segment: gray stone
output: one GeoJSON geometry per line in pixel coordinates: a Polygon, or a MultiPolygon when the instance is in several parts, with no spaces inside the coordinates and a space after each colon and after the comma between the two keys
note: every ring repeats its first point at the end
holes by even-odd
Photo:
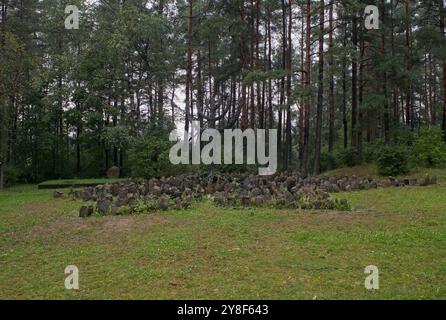
{"type": "Polygon", "coordinates": [[[111,207],[110,213],[113,215],[117,215],[118,213],[119,208],[116,204],[112,204],[111,207]]]}
{"type": "Polygon", "coordinates": [[[235,206],[236,202],[236,200],[234,196],[232,195],[228,195],[226,199],[226,202],[228,206],[235,206]]]}
{"type": "Polygon", "coordinates": [[[114,166],[110,168],[107,171],[107,177],[110,178],[119,178],[120,176],[120,168],[116,166],[114,166]]]}
{"type": "Polygon", "coordinates": [[[166,196],[162,196],[161,198],[160,196],[158,203],[158,207],[162,210],[167,210],[169,207],[169,202],[167,197],[166,196]]]}
{"type": "Polygon", "coordinates": [[[251,198],[247,195],[242,195],[240,198],[241,204],[244,206],[249,206],[251,202],[251,198]]]}
{"type": "Polygon", "coordinates": [[[359,189],[359,185],[357,181],[355,180],[354,179],[351,183],[351,190],[357,190],[359,189]]]}
{"type": "Polygon", "coordinates": [[[371,189],[377,189],[378,187],[378,185],[376,181],[371,181],[369,184],[371,189]]]}
{"type": "Polygon", "coordinates": [[[64,194],[63,192],[55,191],[53,193],[53,197],[56,198],[62,198],[64,194]]]}
{"type": "Polygon", "coordinates": [[[214,197],[214,201],[217,205],[222,206],[226,205],[225,204],[225,199],[223,194],[221,193],[216,193],[214,197]]]}
{"type": "Polygon", "coordinates": [[[428,177],[420,179],[419,184],[421,186],[428,186],[430,183],[430,179],[431,178],[428,177]]]}
{"type": "Polygon", "coordinates": [[[264,202],[264,197],[260,195],[253,198],[253,204],[256,206],[262,206],[264,202]]]}
{"type": "Polygon", "coordinates": [[[88,201],[92,200],[93,196],[93,189],[89,188],[82,190],[80,196],[83,201],[88,201]]]}
{"type": "Polygon", "coordinates": [[[179,210],[183,209],[182,202],[181,198],[175,198],[173,207],[171,208],[175,210],[179,210]]]}
{"type": "Polygon", "coordinates": [[[86,217],[91,216],[94,211],[94,210],[93,206],[82,206],[79,211],[79,217],[83,217],[82,218],[86,217]]]}
{"type": "Polygon", "coordinates": [[[116,183],[111,185],[110,190],[111,194],[116,197],[116,195],[117,197],[120,191],[120,185],[116,183]]]}
{"type": "Polygon", "coordinates": [[[108,199],[99,199],[96,204],[96,208],[99,213],[104,214],[108,214],[110,209],[111,203],[108,199]]]}
{"type": "Polygon", "coordinates": [[[158,197],[161,196],[162,192],[162,188],[158,186],[154,186],[152,191],[151,193],[156,196],[158,197]]]}

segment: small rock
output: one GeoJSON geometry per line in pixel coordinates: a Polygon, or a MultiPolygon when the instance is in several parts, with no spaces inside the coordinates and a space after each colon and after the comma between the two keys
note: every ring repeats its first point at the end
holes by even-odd
{"type": "Polygon", "coordinates": [[[431,178],[428,177],[420,179],[419,184],[421,186],[428,186],[430,183],[430,179],[431,178]]]}
{"type": "Polygon", "coordinates": [[[226,201],[228,206],[235,206],[236,202],[236,200],[234,196],[232,195],[228,195],[226,201]]]}
{"type": "Polygon", "coordinates": [[[118,213],[119,208],[116,204],[112,204],[111,207],[110,213],[113,215],[117,215],[118,213]]]}
{"type": "Polygon", "coordinates": [[[254,203],[252,203],[256,206],[262,206],[264,202],[264,197],[260,195],[255,197],[254,198],[254,203]]]}
{"type": "Polygon", "coordinates": [[[119,178],[120,176],[120,168],[116,166],[114,166],[110,168],[107,171],[107,177],[110,178],[119,178]]]}
{"type": "Polygon", "coordinates": [[[93,194],[93,189],[89,188],[82,190],[80,196],[83,201],[88,201],[92,200],[93,194]]]}
{"type": "Polygon", "coordinates": [[[244,206],[249,206],[251,202],[251,198],[247,195],[244,195],[240,197],[241,204],[244,206]]]}
{"type": "Polygon", "coordinates": [[[63,192],[55,191],[54,190],[53,197],[56,198],[62,198],[64,194],[63,192]]]}
{"type": "Polygon", "coordinates": [[[225,199],[223,194],[221,193],[216,193],[214,197],[214,201],[217,205],[222,206],[226,205],[225,204],[225,199]]]}
{"type": "Polygon", "coordinates": [[[99,199],[96,204],[96,208],[99,213],[104,214],[108,214],[110,209],[111,203],[108,199],[99,199]]]}
{"type": "Polygon", "coordinates": [[[82,218],[86,217],[91,216],[94,211],[94,210],[93,206],[82,206],[79,211],[79,217],[83,217],[82,218]]]}
{"type": "Polygon", "coordinates": [[[164,196],[163,196],[159,198],[158,207],[162,210],[167,210],[169,207],[168,198],[164,196]]]}

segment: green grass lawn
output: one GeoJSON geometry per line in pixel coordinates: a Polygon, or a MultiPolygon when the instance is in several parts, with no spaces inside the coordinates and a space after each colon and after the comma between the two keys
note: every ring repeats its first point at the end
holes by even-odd
{"type": "MultiPolygon", "coordinates": [[[[359,176],[369,176],[378,179],[384,179],[387,177],[383,177],[378,174],[378,167],[374,164],[369,164],[358,166],[341,168],[326,172],[324,175],[331,176],[341,176],[345,175],[350,176],[354,175],[359,176]]],[[[446,170],[442,169],[420,168],[411,169],[411,174],[396,177],[400,179],[407,178],[424,178],[428,174],[431,176],[437,176],[440,180],[446,181],[446,170]]]]}
{"type": "Polygon", "coordinates": [[[73,185],[92,184],[99,184],[112,183],[126,180],[127,179],[119,178],[87,178],[83,179],[66,179],[48,180],[41,183],[39,185],[47,186],[50,185],[64,185],[69,186],[73,185]]]}
{"type": "Polygon", "coordinates": [[[355,209],[349,213],[319,212],[305,212],[293,210],[253,209],[236,210],[217,208],[207,201],[185,211],[156,213],[149,215],[78,218],[78,209],[82,202],[51,198],[52,190],[37,190],[35,186],[16,187],[0,193],[0,299],[32,298],[81,299],[141,298],[146,299],[381,299],[446,299],[446,181],[443,177],[438,186],[382,189],[338,195],[349,199],[355,209]],[[380,272],[380,291],[369,291],[364,288],[364,268],[369,265],[376,265],[380,272]],[[80,289],[76,291],[64,289],[64,270],[67,265],[75,265],[79,268],[80,289]]]}

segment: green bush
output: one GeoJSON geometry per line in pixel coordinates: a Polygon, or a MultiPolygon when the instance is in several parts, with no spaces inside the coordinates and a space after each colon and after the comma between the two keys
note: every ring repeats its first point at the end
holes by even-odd
{"type": "Polygon", "coordinates": [[[129,161],[132,177],[145,178],[168,176],[174,175],[179,172],[180,168],[181,167],[172,165],[169,159],[169,153],[172,143],[168,139],[168,135],[163,136],[157,135],[159,136],[146,135],[145,137],[134,139],[128,153],[129,161]]]}
{"type": "Polygon", "coordinates": [[[152,196],[151,196],[145,201],[140,200],[133,210],[136,214],[148,214],[158,210],[158,202],[156,198],[152,196]]]}
{"type": "Polygon", "coordinates": [[[339,152],[337,156],[340,165],[343,166],[353,167],[354,166],[359,165],[362,163],[362,159],[357,149],[353,148],[347,148],[349,149],[344,149],[339,152]]]}
{"type": "Polygon", "coordinates": [[[4,183],[5,187],[10,187],[20,182],[22,182],[22,174],[20,169],[14,166],[10,165],[6,165],[4,168],[4,183]]]}
{"type": "Polygon", "coordinates": [[[362,154],[362,158],[363,162],[368,163],[370,163],[376,161],[380,155],[380,151],[382,148],[383,144],[384,144],[382,140],[378,139],[375,140],[369,143],[364,144],[362,154]]]}
{"type": "Polygon", "coordinates": [[[415,165],[423,167],[436,168],[442,168],[446,167],[446,145],[443,140],[442,132],[439,128],[423,129],[419,135],[416,139],[413,146],[412,151],[411,159],[415,165]]]}
{"type": "Polygon", "coordinates": [[[399,145],[405,145],[409,146],[413,145],[413,143],[415,139],[415,135],[411,128],[404,124],[400,123],[398,123],[392,128],[391,133],[391,140],[392,144],[399,145]]]}
{"type": "Polygon", "coordinates": [[[402,175],[406,174],[410,172],[407,149],[401,146],[394,145],[390,146],[384,147],[380,155],[377,160],[378,170],[378,174],[386,176],[395,176],[402,175]]]}
{"type": "Polygon", "coordinates": [[[127,215],[131,214],[131,210],[129,206],[125,205],[125,206],[120,207],[117,212],[117,215],[127,215]]]}

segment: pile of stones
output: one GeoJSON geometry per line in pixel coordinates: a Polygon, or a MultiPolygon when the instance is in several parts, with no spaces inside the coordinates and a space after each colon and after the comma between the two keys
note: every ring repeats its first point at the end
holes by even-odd
{"type": "Polygon", "coordinates": [[[397,179],[393,177],[389,177],[388,179],[383,181],[382,184],[383,187],[395,187],[416,186],[426,186],[433,185],[437,184],[437,177],[435,176],[431,177],[427,175],[426,174],[425,178],[417,179],[397,179]]]}
{"type": "Polygon", "coordinates": [[[81,217],[86,217],[96,212],[115,215],[122,214],[141,213],[160,210],[179,210],[189,208],[193,201],[199,201],[205,197],[212,199],[215,205],[225,207],[259,207],[290,208],[349,211],[351,207],[345,199],[333,199],[329,194],[344,191],[366,190],[389,186],[395,187],[417,185],[423,186],[437,183],[436,177],[427,177],[418,181],[414,179],[399,180],[391,177],[382,181],[376,181],[370,177],[342,176],[323,176],[303,178],[298,174],[282,173],[271,176],[263,176],[235,174],[188,174],[172,177],[144,180],[132,180],[103,185],[70,192],[70,196],[74,199],[81,199],[87,202],[95,202],[95,205],[88,205],[82,206],[79,213],[81,217]]]}

